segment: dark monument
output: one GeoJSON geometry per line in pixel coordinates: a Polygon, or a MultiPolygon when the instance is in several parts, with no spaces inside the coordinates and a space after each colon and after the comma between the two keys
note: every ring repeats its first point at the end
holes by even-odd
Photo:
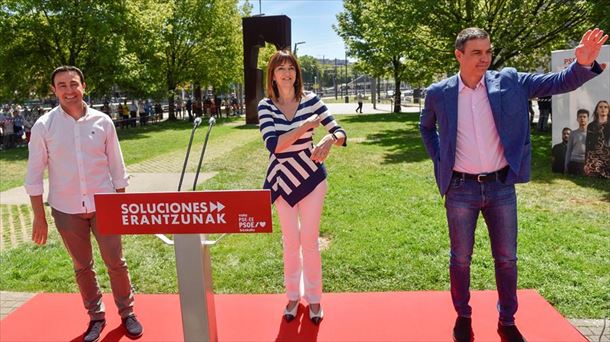
{"type": "Polygon", "coordinates": [[[258,102],[264,97],[263,80],[265,76],[257,66],[259,48],[264,47],[266,42],[272,43],[279,49],[291,48],[291,22],[290,18],[284,15],[278,16],[267,16],[247,17],[242,19],[243,35],[244,69],[246,120],[247,124],[258,124],[257,106],[258,102]]]}

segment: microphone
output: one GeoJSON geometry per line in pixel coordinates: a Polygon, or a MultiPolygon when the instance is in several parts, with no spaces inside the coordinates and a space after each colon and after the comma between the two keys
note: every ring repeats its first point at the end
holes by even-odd
{"type": "Polygon", "coordinates": [[[202,121],[201,117],[196,117],[194,120],[193,124],[193,128],[192,128],[189,141],[183,166],[181,173],[179,182],[178,187],[178,191],[181,191],[181,189],[184,177],[186,170],[189,157],[191,149],[193,139],[195,131],[202,121]]]}
{"type": "Polygon", "coordinates": [[[194,119],[194,121],[193,126],[196,127],[197,127],[201,124],[202,120],[200,117],[198,117],[194,119]]]}
{"type": "Polygon", "coordinates": [[[196,171],[194,180],[193,185],[193,191],[197,190],[196,189],[198,177],[200,172],[203,159],[206,149],[210,133],[213,126],[216,122],[216,120],[214,117],[210,117],[208,121],[209,122],[209,126],[206,134],[204,142],[199,161],[196,171]]]}

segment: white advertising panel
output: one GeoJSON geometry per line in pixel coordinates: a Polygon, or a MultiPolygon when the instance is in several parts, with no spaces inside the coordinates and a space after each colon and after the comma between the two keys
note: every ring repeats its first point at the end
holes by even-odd
{"type": "MultiPolygon", "coordinates": [[[[574,91],[564,94],[556,95],[552,97],[552,145],[561,142],[561,132],[564,127],[568,127],[572,129],[579,128],[576,119],[576,113],[578,109],[583,108],[589,110],[590,114],[590,121],[593,121],[593,113],[594,107],[598,101],[603,100],[610,101],[610,45],[603,45],[597,60],[599,64],[606,63],[606,68],[601,74],[574,91]]],[[[558,72],[564,69],[575,60],[575,54],[573,49],[571,50],[560,50],[552,52],[552,58],[551,67],[553,72],[558,72]]]]}

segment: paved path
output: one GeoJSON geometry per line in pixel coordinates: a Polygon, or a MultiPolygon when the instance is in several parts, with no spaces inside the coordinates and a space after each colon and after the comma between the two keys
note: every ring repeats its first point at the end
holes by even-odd
{"type": "MultiPolygon", "coordinates": [[[[352,103],[329,103],[325,105],[329,108],[329,110],[333,115],[338,114],[356,114],[355,110],[358,104],[352,103]]],[[[392,112],[393,108],[390,104],[377,104],[375,109],[371,103],[363,103],[363,114],[377,114],[388,113],[392,112]]],[[[416,105],[410,104],[408,106],[402,105],[402,112],[411,113],[418,113],[420,110],[419,105],[415,104],[416,105]]]]}

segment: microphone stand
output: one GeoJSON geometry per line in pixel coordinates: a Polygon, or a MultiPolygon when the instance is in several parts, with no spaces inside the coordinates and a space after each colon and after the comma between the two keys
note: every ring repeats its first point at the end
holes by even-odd
{"type": "MultiPolygon", "coordinates": [[[[178,188],[177,192],[181,191],[181,188],[186,170],[187,165],[194,135],[195,131],[201,123],[202,119],[198,116],[194,121],[193,126],[190,137],[184,162],[180,177],[178,188]]],[[[154,234],[165,243],[170,245],[174,245],[174,241],[166,237],[165,234],[154,234]]]]}
{"type": "Polygon", "coordinates": [[[208,131],[207,131],[203,147],[200,156],[194,180],[193,187],[193,191],[195,191],[199,174],[201,169],[202,162],[207,145],[207,144],[212,127],[215,123],[216,121],[214,117],[210,117],[208,131]]]}
{"type": "Polygon", "coordinates": [[[177,191],[181,191],[181,188],[186,170],[187,165],[194,135],[195,131],[198,127],[201,124],[202,120],[200,117],[196,117],[198,118],[195,118],[189,141],[185,158],[179,182],[178,189],[177,191]]]}
{"type": "MultiPolygon", "coordinates": [[[[184,339],[188,341],[200,340],[209,341],[217,341],[216,315],[213,291],[211,267],[210,248],[217,241],[207,241],[207,234],[174,234],[176,262],[182,318],[184,339]]],[[[211,116],[208,129],[196,172],[192,191],[195,191],[198,177],[211,129],[216,120],[211,116]]]]}

